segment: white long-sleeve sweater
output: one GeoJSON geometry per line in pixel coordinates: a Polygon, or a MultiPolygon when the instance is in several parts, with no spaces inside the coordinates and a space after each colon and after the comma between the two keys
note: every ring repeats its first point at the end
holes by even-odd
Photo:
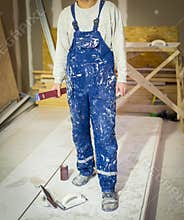
{"type": "MultiPolygon", "coordinates": [[[[113,3],[109,1],[105,1],[105,3],[101,12],[99,26],[98,30],[99,30],[103,38],[114,54],[115,68],[117,69],[118,75],[117,82],[126,82],[127,70],[126,60],[125,41],[122,19],[121,14],[117,7],[113,3]]],[[[66,69],[67,55],[71,46],[73,38],[74,30],[72,25],[73,19],[71,12],[71,7],[69,6],[62,11],[59,17],[57,31],[57,39],[56,52],[54,62],[53,74],[55,83],[62,83],[64,77],[66,73],[66,69]]],[[[80,31],[91,31],[93,28],[93,22],[95,18],[97,18],[99,10],[99,6],[100,0],[97,1],[95,5],[87,9],[80,8],[76,1],[75,6],[76,19],[77,19],[80,31]]]]}

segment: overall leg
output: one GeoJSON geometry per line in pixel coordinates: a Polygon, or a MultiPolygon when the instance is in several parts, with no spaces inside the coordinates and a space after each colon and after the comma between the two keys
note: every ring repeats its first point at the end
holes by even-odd
{"type": "Polygon", "coordinates": [[[114,75],[108,82],[104,82],[100,87],[97,87],[97,92],[91,92],[90,99],[90,109],[92,122],[95,141],[96,159],[96,163],[99,179],[100,185],[103,192],[114,192],[117,179],[117,148],[118,148],[116,139],[115,134],[115,117],[116,113],[115,92],[115,84],[114,75]]]}
{"type": "Polygon", "coordinates": [[[85,176],[89,176],[92,175],[94,166],[93,148],[92,147],[90,132],[90,124],[89,109],[89,105],[88,98],[87,94],[81,94],[80,90],[78,88],[78,91],[73,91],[72,94],[68,95],[69,104],[70,108],[71,115],[72,127],[73,140],[75,144],[77,153],[77,167],[81,175],[85,176]]]}

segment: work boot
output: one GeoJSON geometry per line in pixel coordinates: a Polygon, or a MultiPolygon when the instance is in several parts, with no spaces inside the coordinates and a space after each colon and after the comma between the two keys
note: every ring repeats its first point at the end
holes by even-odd
{"type": "Polygon", "coordinates": [[[102,195],[102,210],[106,212],[110,212],[116,210],[118,207],[118,196],[116,192],[103,192],[102,195]]]}
{"type": "Polygon", "coordinates": [[[82,186],[88,183],[88,181],[96,174],[93,174],[89,176],[84,176],[80,174],[77,175],[77,176],[73,178],[72,183],[77,186],[82,186]]]}

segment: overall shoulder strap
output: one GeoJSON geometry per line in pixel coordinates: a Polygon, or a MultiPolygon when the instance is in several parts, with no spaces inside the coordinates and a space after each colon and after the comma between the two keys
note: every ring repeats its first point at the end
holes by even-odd
{"type": "Polygon", "coordinates": [[[71,5],[71,11],[74,21],[72,23],[74,30],[77,31],[79,30],[78,21],[77,23],[75,12],[75,3],[71,5]]]}
{"type": "Polygon", "coordinates": [[[93,30],[97,30],[99,25],[99,21],[101,12],[105,2],[105,0],[100,0],[99,9],[98,17],[94,20],[94,26],[93,30]]]}

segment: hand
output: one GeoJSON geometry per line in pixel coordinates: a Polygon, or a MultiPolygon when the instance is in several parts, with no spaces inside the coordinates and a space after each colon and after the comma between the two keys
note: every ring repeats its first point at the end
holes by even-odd
{"type": "Polygon", "coordinates": [[[116,96],[124,96],[126,92],[126,87],[127,87],[126,83],[122,82],[117,82],[116,87],[116,96]]]}
{"type": "Polygon", "coordinates": [[[54,83],[54,84],[51,90],[57,90],[57,96],[60,97],[61,96],[60,87],[61,89],[61,84],[57,83],[54,83]]]}

